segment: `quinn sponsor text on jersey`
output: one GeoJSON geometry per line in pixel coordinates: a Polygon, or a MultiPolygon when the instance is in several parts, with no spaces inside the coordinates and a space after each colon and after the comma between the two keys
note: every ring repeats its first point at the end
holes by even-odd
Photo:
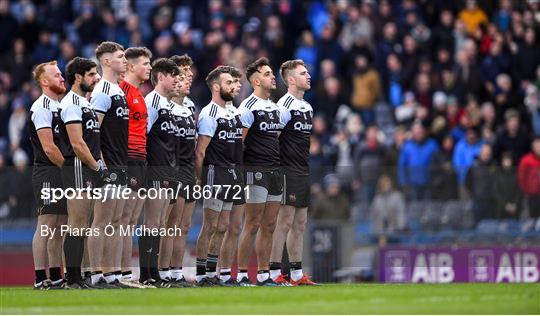
{"type": "MultiPolygon", "coordinates": [[[[175,135],[177,128],[171,112],[171,105],[164,96],[162,96],[154,90],[145,97],[145,101],[147,105],[148,116],[147,123],[147,161],[150,166],[155,166],[172,167],[176,166],[176,139],[175,135]]],[[[160,169],[160,172],[164,172],[169,169],[160,169]]],[[[171,177],[174,175],[167,175],[171,177]]]]}
{"type": "Polygon", "coordinates": [[[234,167],[236,162],[235,158],[236,136],[235,116],[231,114],[229,110],[212,102],[202,109],[199,115],[197,127],[199,135],[203,135],[211,137],[211,141],[206,150],[204,162],[204,166],[213,165],[223,167],[234,167]]]}
{"type": "Polygon", "coordinates": [[[100,127],[101,143],[101,150],[106,164],[110,166],[127,166],[128,136],[128,131],[129,111],[124,93],[120,88],[118,84],[113,83],[104,79],[102,79],[95,87],[91,95],[91,103],[97,113],[102,113],[104,117],[100,127]]]}
{"type": "Polygon", "coordinates": [[[191,165],[194,161],[195,140],[196,132],[196,124],[193,110],[191,109],[185,99],[182,105],[172,102],[172,114],[177,127],[175,135],[177,139],[176,144],[177,164],[178,166],[191,165]]]}
{"type": "Polygon", "coordinates": [[[278,102],[280,109],[281,117],[281,122],[284,127],[279,137],[280,149],[281,165],[287,167],[288,171],[296,172],[302,174],[309,173],[309,165],[308,163],[309,157],[310,137],[312,128],[313,110],[310,104],[304,100],[299,100],[287,92],[278,102]]]}
{"type": "Polygon", "coordinates": [[[51,128],[53,135],[53,141],[59,148],[63,147],[60,133],[60,129],[62,122],[58,110],[59,102],[52,99],[43,94],[32,104],[29,115],[30,120],[29,124],[30,134],[30,139],[34,154],[34,165],[39,165],[50,166],[54,165],[47,156],[44,151],[36,131],[45,128],[51,128]]]}
{"type": "Polygon", "coordinates": [[[100,131],[98,119],[95,111],[87,99],[71,91],[62,99],[60,106],[60,115],[63,122],[61,129],[61,133],[64,145],[62,149],[62,153],[64,157],[76,157],[68,137],[66,125],[71,124],[81,124],[82,130],[82,138],[87,145],[94,159],[98,160],[100,157],[100,131]]]}
{"type": "Polygon", "coordinates": [[[279,166],[280,159],[278,135],[282,127],[280,121],[280,114],[278,106],[270,100],[264,100],[253,94],[242,102],[238,109],[243,127],[249,128],[244,144],[244,153],[243,157],[245,165],[256,166],[279,166]]]}
{"type": "Polygon", "coordinates": [[[128,159],[133,160],[146,160],[146,142],[147,116],[148,118],[147,109],[144,97],[139,89],[126,81],[122,81],[119,85],[125,95],[127,104],[129,109],[128,148],[128,159]]]}

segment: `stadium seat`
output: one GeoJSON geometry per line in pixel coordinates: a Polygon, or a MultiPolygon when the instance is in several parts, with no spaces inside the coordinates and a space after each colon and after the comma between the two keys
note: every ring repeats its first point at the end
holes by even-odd
{"type": "Polygon", "coordinates": [[[494,219],[486,219],[479,222],[476,229],[477,233],[486,234],[494,234],[498,232],[499,230],[499,221],[494,219]]]}

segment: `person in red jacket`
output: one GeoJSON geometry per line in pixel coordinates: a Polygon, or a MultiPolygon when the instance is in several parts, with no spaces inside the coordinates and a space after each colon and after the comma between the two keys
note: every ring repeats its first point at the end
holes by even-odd
{"type": "Polygon", "coordinates": [[[518,172],[518,181],[520,186],[528,201],[529,207],[529,212],[531,217],[536,218],[540,217],[540,136],[537,136],[532,143],[532,151],[523,157],[520,162],[518,172]]]}

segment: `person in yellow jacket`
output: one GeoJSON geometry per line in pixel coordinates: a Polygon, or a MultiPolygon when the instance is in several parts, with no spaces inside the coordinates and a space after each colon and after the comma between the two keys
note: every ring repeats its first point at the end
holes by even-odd
{"type": "Polygon", "coordinates": [[[481,24],[488,24],[488,18],[484,11],[478,6],[476,0],[467,0],[466,4],[466,8],[460,11],[458,16],[464,23],[469,34],[473,34],[481,24]]]}
{"type": "Polygon", "coordinates": [[[370,66],[368,58],[366,55],[361,54],[355,57],[355,63],[356,69],[352,76],[352,89],[351,100],[350,100],[352,109],[359,113],[364,124],[366,125],[374,123],[375,117],[373,108],[379,97],[381,89],[380,75],[377,70],[370,66]]]}

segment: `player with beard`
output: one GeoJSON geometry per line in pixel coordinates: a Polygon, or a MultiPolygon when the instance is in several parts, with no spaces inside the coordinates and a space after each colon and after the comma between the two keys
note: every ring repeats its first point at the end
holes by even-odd
{"type": "Polygon", "coordinates": [[[254,89],[253,94],[243,101],[239,108],[240,116],[244,129],[244,167],[246,171],[246,184],[248,188],[246,199],[244,226],[240,238],[238,261],[239,271],[237,279],[240,285],[251,285],[247,275],[247,270],[254,243],[258,262],[257,284],[263,286],[274,286],[278,285],[269,277],[269,266],[272,238],[280,205],[282,194],[282,177],[280,171],[280,157],[278,136],[281,129],[279,109],[275,103],[270,100],[270,94],[276,87],[275,77],[266,58],[260,58],[247,66],[246,75],[254,89]]]}
{"type": "MultiPolygon", "coordinates": [[[[206,267],[206,275],[210,281],[226,286],[233,286],[237,285],[235,281],[230,278],[230,270],[226,268],[222,270],[224,282],[220,275],[219,279],[216,274],[220,251],[225,235],[231,224],[230,221],[233,211],[236,210],[235,215],[236,224],[241,223],[243,212],[239,213],[239,205],[245,204],[245,196],[241,165],[241,159],[243,147],[242,142],[242,129],[240,119],[232,100],[226,102],[226,107],[229,112],[235,119],[233,120],[236,127],[235,144],[235,174],[239,175],[237,184],[241,186],[239,193],[233,201],[233,207],[230,213],[229,212],[220,214],[216,229],[210,238],[208,252],[206,267]],[[227,272],[229,277],[227,278],[227,272]]],[[[231,95],[233,98],[239,94],[241,85],[239,80],[241,76],[240,70],[230,66],[225,66],[233,78],[233,83],[231,86],[231,95]]],[[[220,266],[223,263],[220,260],[220,266]]]]}
{"type": "MultiPolygon", "coordinates": [[[[109,173],[100,159],[100,133],[97,115],[85,96],[87,92],[91,92],[98,81],[96,63],[86,58],[76,57],[67,64],[66,69],[67,80],[71,87],[71,91],[62,99],[60,106],[60,115],[63,122],[60,130],[64,145],[61,149],[65,160],[62,169],[62,176],[65,187],[79,190],[96,188],[111,181],[109,173]]],[[[67,284],[69,288],[82,289],[94,288],[81,280],[81,265],[84,251],[85,235],[75,234],[66,234],[64,242],[64,251],[67,273],[67,284]]],[[[93,207],[93,200],[89,198],[85,194],[81,194],[81,199],[71,199],[67,200],[68,225],[81,231],[88,229],[93,207]]]]}
{"type": "MultiPolygon", "coordinates": [[[[137,191],[144,187],[146,182],[146,149],[147,107],[143,96],[140,90],[141,85],[150,79],[152,53],[145,47],[130,47],[125,52],[125,56],[127,60],[127,70],[124,79],[119,85],[126,97],[127,104],[129,108],[128,139],[128,169],[127,167],[128,186],[132,191],[131,195],[125,203],[120,225],[123,227],[132,227],[136,225],[141,213],[145,201],[137,191]]],[[[127,234],[122,237],[122,251],[117,254],[121,256],[122,278],[121,282],[133,286],[137,286],[141,284],[134,279],[131,268],[132,258],[132,248],[133,244],[132,237],[127,234]]]]}
{"type": "Polygon", "coordinates": [[[34,155],[34,166],[32,176],[32,185],[37,205],[37,225],[32,244],[32,248],[35,270],[35,280],[34,289],[43,290],[64,288],[64,283],[61,274],[62,252],[62,236],[58,233],[51,236],[41,233],[41,226],[60,231],[60,226],[66,223],[66,203],[64,199],[60,200],[55,203],[49,198],[42,196],[42,189],[54,189],[63,187],[62,180],[60,176],[60,168],[63,164],[64,159],[60,150],[61,144],[60,130],[61,120],[57,110],[59,97],[65,92],[64,80],[55,60],[37,65],[33,72],[33,78],[38,84],[42,91],[42,95],[32,104],[29,115],[30,119],[29,126],[30,139],[34,155]],[[49,266],[49,278],[47,278],[46,267],[49,266]]]}
{"type": "Polygon", "coordinates": [[[128,153],[128,130],[129,112],[124,93],[118,84],[121,76],[126,70],[127,63],[123,47],[119,44],[112,42],[103,42],[96,49],[96,57],[99,62],[102,72],[102,78],[93,91],[91,97],[91,103],[97,113],[100,127],[101,152],[103,160],[111,174],[111,185],[105,188],[106,199],[95,202],[92,228],[97,230],[101,233],[89,236],[87,241],[90,264],[92,269],[91,276],[92,285],[108,283],[123,288],[128,286],[120,283],[121,275],[121,268],[117,258],[121,249],[120,245],[123,241],[120,235],[119,225],[126,200],[112,197],[113,190],[124,190],[127,181],[126,176],[128,153]],[[108,224],[114,227],[114,236],[108,236],[105,243],[105,228],[108,224]]]}
{"type": "MultiPolygon", "coordinates": [[[[237,199],[233,199],[233,206],[230,215],[229,226],[224,226],[223,221],[218,221],[218,226],[210,240],[208,258],[215,258],[216,262],[207,261],[207,271],[210,275],[216,271],[216,265],[219,253],[220,279],[221,285],[228,286],[237,286],[236,279],[231,278],[231,269],[233,258],[236,252],[243,216],[245,200],[244,182],[243,177],[239,176],[239,183],[242,189],[237,199]]],[[[238,176],[243,174],[242,166],[243,146],[242,134],[243,128],[238,111],[231,100],[226,103],[227,110],[235,117],[236,128],[235,143],[235,161],[236,167],[235,171],[238,176]]],[[[231,66],[227,66],[233,78],[232,93],[233,98],[239,95],[241,86],[240,79],[242,75],[240,71],[236,68],[231,66]]]]}
{"type": "Polygon", "coordinates": [[[191,219],[197,201],[192,197],[185,194],[195,185],[194,154],[196,131],[196,123],[193,102],[186,96],[189,94],[192,81],[192,74],[190,69],[191,59],[186,55],[180,56],[176,55],[170,58],[180,68],[179,81],[175,94],[170,101],[172,105],[172,111],[177,127],[176,135],[177,139],[176,145],[178,176],[177,199],[172,199],[168,211],[168,218],[167,227],[180,227],[182,232],[181,236],[168,236],[162,239],[159,258],[160,274],[161,279],[168,279],[171,287],[192,287],[193,285],[187,282],[183,274],[182,267],[187,235],[191,226],[191,219]]]}
{"type": "Polygon", "coordinates": [[[235,118],[226,107],[226,103],[233,100],[233,78],[230,72],[230,68],[226,66],[219,66],[210,72],[205,80],[211,91],[212,99],[210,103],[202,109],[198,119],[198,139],[195,151],[195,167],[197,178],[202,180],[202,193],[210,191],[211,197],[204,197],[203,207],[204,211],[202,228],[198,237],[196,248],[197,259],[196,264],[196,278],[199,286],[212,286],[219,285],[219,280],[215,275],[210,278],[207,274],[207,263],[209,242],[220,221],[226,228],[236,191],[241,190],[239,178],[241,175],[236,174],[235,154],[236,138],[236,129],[235,118]]]}
{"type": "MultiPolygon", "coordinates": [[[[176,126],[169,101],[177,89],[179,69],[173,61],[165,58],[159,58],[152,63],[151,81],[155,88],[145,98],[148,113],[147,128],[147,157],[148,167],[147,188],[156,190],[159,194],[156,199],[145,199],[144,212],[144,226],[149,229],[165,228],[167,221],[167,210],[171,198],[170,191],[174,191],[177,185],[176,178],[176,126]]],[[[161,236],[143,234],[139,237],[140,281],[143,285],[152,285],[158,287],[170,287],[167,281],[160,278],[158,267],[158,253],[160,248],[161,236]]]]}
{"type": "Polygon", "coordinates": [[[281,76],[289,91],[278,101],[278,105],[281,109],[281,122],[284,127],[279,137],[281,164],[284,175],[283,192],[283,204],[279,212],[275,231],[273,235],[272,250],[270,261],[270,276],[277,284],[289,284],[281,272],[281,264],[284,245],[286,241],[291,271],[290,280],[293,285],[317,285],[307,275],[302,272],[302,262],[303,240],[307,219],[307,212],[310,200],[310,173],[308,161],[309,157],[310,137],[312,126],[313,110],[310,104],[303,99],[305,92],[311,88],[310,81],[310,74],[302,60],[290,60],[283,63],[280,68],[281,76]]]}

